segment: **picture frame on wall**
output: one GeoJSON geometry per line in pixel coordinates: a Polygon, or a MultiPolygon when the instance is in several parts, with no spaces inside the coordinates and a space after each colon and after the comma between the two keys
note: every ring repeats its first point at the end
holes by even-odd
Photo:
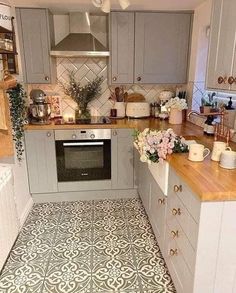
{"type": "Polygon", "coordinates": [[[51,105],[51,118],[57,118],[62,117],[62,100],[60,96],[48,96],[47,99],[48,99],[48,103],[52,104],[51,105]]]}

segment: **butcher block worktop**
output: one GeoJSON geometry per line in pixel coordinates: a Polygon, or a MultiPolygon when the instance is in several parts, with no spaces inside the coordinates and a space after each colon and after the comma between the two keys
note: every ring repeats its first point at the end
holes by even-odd
{"type": "MultiPolygon", "coordinates": [[[[236,170],[227,170],[220,167],[217,162],[211,161],[209,156],[202,162],[192,162],[188,160],[188,154],[174,154],[168,160],[170,164],[175,170],[177,173],[199,197],[201,201],[225,201],[236,200],[236,170]]],[[[27,130],[48,130],[71,129],[106,128],[116,129],[117,128],[127,128],[143,130],[146,128],[159,129],[165,129],[172,128],[176,134],[184,136],[187,139],[193,139],[211,149],[213,145],[213,138],[211,137],[204,136],[201,128],[189,122],[185,122],[181,125],[172,125],[165,121],[161,121],[156,119],[118,119],[112,121],[112,124],[82,125],[56,125],[53,123],[49,125],[44,125],[40,126],[36,125],[28,125],[24,128],[27,130]]],[[[236,145],[234,142],[231,146],[233,150],[236,150],[236,145]]]]}

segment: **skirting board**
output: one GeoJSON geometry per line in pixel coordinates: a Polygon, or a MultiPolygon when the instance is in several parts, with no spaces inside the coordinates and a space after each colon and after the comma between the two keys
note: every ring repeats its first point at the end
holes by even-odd
{"type": "Polygon", "coordinates": [[[32,198],[30,198],[23,212],[20,217],[20,229],[21,229],[23,225],[31,210],[33,205],[33,201],[32,198]]]}
{"type": "Polygon", "coordinates": [[[54,193],[36,194],[32,194],[33,201],[34,203],[55,202],[68,201],[89,200],[110,199],[130,198],[134,197],[134,198],[138,197],[138,194],[137,189],[128,189],[126,190],[107,190],[89,191],[67,192],[54,193]]]}

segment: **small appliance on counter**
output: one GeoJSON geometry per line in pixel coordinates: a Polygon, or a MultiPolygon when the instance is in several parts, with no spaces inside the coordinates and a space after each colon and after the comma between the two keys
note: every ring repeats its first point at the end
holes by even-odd
{"type": "Polygon", "coordinates": [[[130,118],[145,118],[150,117],[150,106],[148,102],[128,102],[126,106],[126,116],[130,118]]]}
{"type": "Polygon", "coordinates": [[[50,103],[47,103],[46,100],[46,95],[42,90],[38,89],[32,89],[30,93],[30,97],[33,102],[34,103],[30,104],[30,115],[29,113],[30,123],[33,124],[37,124],[41,125],[50,124],[50,120],[51,110],[50,103]]]}

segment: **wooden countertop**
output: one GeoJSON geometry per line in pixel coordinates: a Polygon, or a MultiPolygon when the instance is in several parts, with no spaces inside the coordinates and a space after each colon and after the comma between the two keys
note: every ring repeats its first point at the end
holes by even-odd
{"type": "MultiPolygon", "coordinates": [[[[211,161],[209,156],[202,162],[192,162],[188,160],[188,154],[175,154],[170,156],[168,160],[171,166],[175,169],[176,173],[180,176],[199,197],[201,201],[225,201],[236,200],[236,170],[227,170],[220,167],[217,162],[211,161]]],[[[189,122],[186,122],[181,125],[172,125],[165,121],[161,121],[157,119],[124,119],[118,120],[112,120],[112,124],[92,125],[56,125],[53,123],[49,125],[37,126],[39,125],[28,125],[24,128],[27,130],[49,130],[70,129],[109,128],[113,129],[118,128],[127,128],[143,130],[146,128],[159,129],[165,129],[172,128],[176,134],[184,136],[187,139],[193,139],[211,149],[213,145],[213,138],[211,137],[204,136],[201,128],[189,122]]],[[[236,151],[236,144],[232,142],[231,147],[236,151]]]]}

